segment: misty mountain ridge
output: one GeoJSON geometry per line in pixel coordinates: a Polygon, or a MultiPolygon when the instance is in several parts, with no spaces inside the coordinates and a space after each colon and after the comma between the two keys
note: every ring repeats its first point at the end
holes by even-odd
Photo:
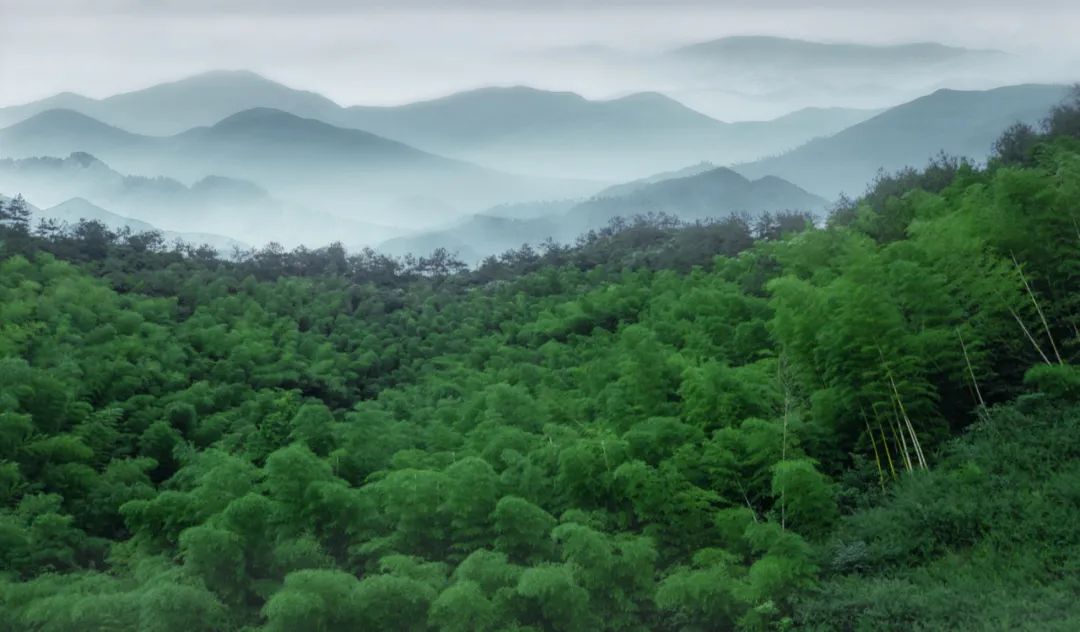
{"type": "MultiPolygon", "coordinates": [[[[878,109],[909,101],[939,88],[989,89],[1033,80],[1031,60],[997,50],[975,49],[930,42],[888,44],[818,41],[781,37],[750,35],[723,38],[691,44],[666,51],[655,59],[652,72],[666,76],[673,87],[667,92],[687,105],[705,112],[725,111],[762,112],[764,118],[773,118],[782,111],[809,104],[864,109],[878,109]]],[[[1057,81],[1049,76],[1042,80],[1057,81]]]]}
{"type": "Polygon", "coordinates": [[[691,176],[716,169],[718,165],[705,161],[680,169],[659,173],[632,181],[611,186],[599,192],[593,198],[616,198],[628,195],[644,188],[648,185],[663,181],[691,176]]]}
{"type": "Polygon", "coordinates": [[[257,107],[270,107],[302,116],[319,118],[341,109],[336,103],[317,93],[289,88],[251,71],[216,70],[100,99],[67,93],[19,106],[0,108],[0,124],[10,124],[51,109],[64,108],[75,110],[108,124],[146,135],[170,135],[193,127],[206,125],[240,111],[257,107]]]}
{"type": "Polygon", "coordinates": [[[728,168],[719,167],[692,174],[648,183],[615,197],[595,197],[580,204],[571,210],[571,215],[582,217],[589,228],[602,227],[613,217],[653,213],[667,213],[688,221],[720,217],[733,213],[756,215],[766,212],[791,211],[822,212],[828,204],[826,200],[778,177],[768,176],[752,180],[728,168]]]}
{"type": "Polygon", "coordinates": [[[378,243],[401,232],[393,228],[348,220],[271,196],[266,190],[251,182],[219,176],[207,176],[189,186],[172,178],[124,175],[90,154],[75,153],[66,158],[0,159],[0,190],[17,191],[46,206],[53,206],[71,198],[79,198],[128,218],[135,218],[163,230],[188,234],[205,233],[224,235],[244,243],[260,245],[272,241],[291,247],[340,241],[354,248],[378,243]]]}
{"type": "Polygon", "coordinates": [[[851,195],[861,193],[879,170],[894,171],[910,166],[919,168],[940,153],[982,161],[988,156],[995,141],[1008,126],[1016,122],[1037,125],[1050,109],[1066,97],[1069,89],[1065,86],[1028,84],[983,91],[941,90],[890,109],[874,117],[831,136],[815,140],[781,155],[750,163],[735,165],[734,169],[750,177],[776,175],[819,194],[834,198],[842,192],[851,195]]]}
{"type": "Polygon", "coordinates": [[[780,178],[770,176],[751,180],[730,169],[703,163],[672,172],[659,174],[608,188],[596,196],[576,203],[552,202],[553,213],[547,215],[518,217],[492,216],[490,211],[475,215],[450,227],[395,238],[380,245],[379,249],[392,255],[427,254],[440,247],[447,248],[468,263],[477,263],[485,257],[527,244],[536,245],[549,238],[561,243],[569,243],[584,232],[603,228],[614,218],[662,212],[690,222],[718,219],[734,213],[744,213],[750,217],[786,211],[821,213],[828,202],[780,178]]]}
{"type": "Polygon", "coordinates": [[[396,107],[349,107],[348,125],[450,156],[512,172],[552,177],[581,177],[624,181],[640,174],[675,168],[697,161],[732,162],[751,156],[765,156],[837,130],[874,114],[839,109],[828,114],[789,115],[775,121],[721,122],[660,93],[644,92],[606,100],[590,100],[571,92],[553,92],[519,86],[486,88],[396,107]]]}

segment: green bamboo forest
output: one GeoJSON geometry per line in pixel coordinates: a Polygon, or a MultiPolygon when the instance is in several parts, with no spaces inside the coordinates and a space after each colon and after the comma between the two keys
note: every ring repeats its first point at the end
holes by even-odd
{"type": "Polygon", "coordinates": [[[99,223],[31,226],[20,198],[5,203],[0,251],[0,631],[337,631],[1073,630],[1080,629],[1080,127],[1080,98],[1051,112],[1041,129],[1018,125],[1004,132],[986,166],[942,156],[922,169],[880,175],[862,198],[841,201],[822,222],[795,213],[687,224],[657,214],[619,220],[568,245],[511,251],[470,268],[444,251],[405,260],[333,247],[287,251],[273,245],[229,259],[149,233],[111,232],[99,223]]]}

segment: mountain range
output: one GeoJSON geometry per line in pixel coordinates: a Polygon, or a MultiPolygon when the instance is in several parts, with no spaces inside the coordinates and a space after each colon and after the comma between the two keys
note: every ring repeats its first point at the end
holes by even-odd
{"type": "Polygon", "coordinates": [[[54,109],[76,112],[111,127],[146,136],[175,136],[196,127],[211,127],[242,111],[268,108],[339,127],[361,130],[431,152],[516,173],[559,178],[620,180],[701,160],[728,162],[758,158],[834,132],[873,115],[876,111],[815,107],[772,120],[731,123],[720,122],[659,93],[637,93],[609,100],[590,100],[574,93],[546,91],[520,86],[483,88],[432,100],[390,107],[341,106],[320,95],[290,88],[253,73],[217,71],[100,100],[67,93],[28,104],[0,109],[0,124],[13,125],[54,109]]]}
{"type": "Polygon", "coordinates": [[[447,208],[478,208],[510,200],[542,199],[557,194],[579,195],[596,190],[597,184],[583,181],[549,180],[508,174],[431,154],[367,132],[339,127],[268,108],[257,108],[236,113],[209,127],[198,127],[172,136],[158,137],[130,133],[70,110],[48,110],[0,131],[0,152],[10,157],[53,156],[85,151],[126,172],[144,175],[164,174],[190,182],[211,174],[250,180],[282,197],[350,219],[418,226],[447,220],[447,208]],[[427,197],[428,205],[414,200],[427,197]],[[410,213],[400,213],[406,204],[410,213]]]}
{"type": "MultiPolygon", "coordinates": [[[[829,199],[862,191],[878,171],[921,165],[940,151],[982,160],[1001,131],[1014,121],[1035,122],[1066,95],[1065,86],[1029,84],[979,91],[940,90],[883,111],[809,107],[769,121],[720,122],[661,94],[644,92],[604,101],[524,87],[492,87],[395,107],[342,107],[321,95],[292,89],[249,72],[214,72],[100,100],[65,93],[36,103],[0,109],[0,120],[17,120],[0,133],[0,190],[19,191],[52,206],[72,197],[172,231],[210,231],[248,242],[319,245],[338,239],[351,246],[385,243],[423,253],[433,235],[476,252],[490,252],[523,237],[534,242],[548,235],[565,240],[620,215],[665,211],[691,221],[738,211],[821,210],[829,199]]],[[[940,63],[1001,53],[925,45],[863,48],[763,38],[731,38],[670,53],[740,60],[757,52],[777,63],[797,63],[803,56],[818,67],[863,53],[869,63],[940,63]]]]}

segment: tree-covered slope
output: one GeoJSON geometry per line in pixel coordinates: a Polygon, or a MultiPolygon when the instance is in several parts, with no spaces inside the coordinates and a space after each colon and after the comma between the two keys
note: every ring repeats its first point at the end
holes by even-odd
{"type": "Polygon", "coordinates": [[[1056,110],[1045,134],[1011,129],[988,170],[950,164],[882,179],[871,195],[838,209],[823,229],[769,218],[696,227],[640,219],[586,236],[577,246],[515,251],[468,271],[443,253],[413,262],[332,248],[287,252],[272,246],[227,263],[196,249],[167,250],[148,235],[115,236],[90,222],[64,232],[30,230],[18,201],[4,204],[0,313],[0,630],[676,630],[1072,628],[1077,618],[1075,574],[1080,554],[1074,528],[1080,349],[1076,200],[1080,183],[1080,111],[1056,110]]]}

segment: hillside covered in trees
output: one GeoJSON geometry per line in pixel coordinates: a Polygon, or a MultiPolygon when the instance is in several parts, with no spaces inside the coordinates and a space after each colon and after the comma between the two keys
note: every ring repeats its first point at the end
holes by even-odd
{"type": "Polygon", "coordinates": [[[796,215],[684,225],[663,216],[616,222],[569,247],[523,248],[469,269],[444,252],[408,261],[332,248],[286,252],[274,246],[225,262],[206,249],[168,246],[155,234],[113,234],[98,224],[30,226],[19,198],[4,204],[0,269],[0,631],[292,631],[895,630],[988,629],[1075,630],[1080,624],[1080,368],[1080,106],[1052,111],[1043,129],[1010,128],[985,169],[943,157],[926,168],[881,177],[862,199],[842,203],[821,228],[796,215]]]}

